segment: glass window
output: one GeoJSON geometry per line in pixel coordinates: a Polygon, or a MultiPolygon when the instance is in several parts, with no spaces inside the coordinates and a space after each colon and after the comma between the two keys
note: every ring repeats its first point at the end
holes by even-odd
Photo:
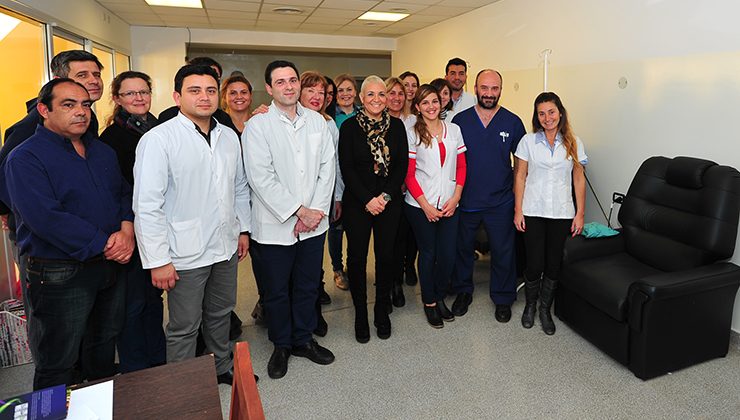
{"type": "Polygon", "coordinates": [[[130,61],[129,56],[116,51],[115,56],[116,70],[116,74],[122,73],[122,72],[130,70],[130,61]]]}
{"type": "Polygon", "coordinates": [[[24,117],[27,113],[25,104],[30,99],[35,98],[44,82],[44,43],[43,28],[40,23],[22,17],[0,9],[0,64],[0,78],[3,82],[3,99],[0,103],[0,131],[4,137],[4,132],[8,127],[24,117]]]}
{"type": "Polygon", "coordinates": [[[83,50],[84,48],[83,44],[81,40],[74,40],[69,37],[62,36],[58,34],[53,34],[53,56],[55,56],[61,52],[73,50],[83,50]]]}
{"type": "Polygon", "coordinates": [[[106,126],[106,122],[112,114],[114,106],[111,99],[110,92],[110,85],[113,79],[114,56],[112,50],[99,46],[93,46],[92,52],[98,59],[104,67],[104,68],[101,74],[104,86],[104,92],[102,97],[95,104],[95,111],[99,124],[99,132],[102,133],[106,126]]]}

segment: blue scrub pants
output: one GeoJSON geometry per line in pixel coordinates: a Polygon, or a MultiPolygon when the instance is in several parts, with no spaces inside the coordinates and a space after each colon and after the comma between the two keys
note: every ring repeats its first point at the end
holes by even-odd
{"type": "Polygon", "coordinates": [[[491,252],[490,283],[490,297],[495,304],[511,305],[516,299],[516,265],[515,242],[515,229],[513,223],[513,200],[497,207],[473,212],[459,211],[460,217],[457,240],[456,274],[453,283],[453,290],[456,294],[463,293],[473,293],[474,287],[473,283],[474,243],[477,229],[482,222],[489,240],[491,252]]]}

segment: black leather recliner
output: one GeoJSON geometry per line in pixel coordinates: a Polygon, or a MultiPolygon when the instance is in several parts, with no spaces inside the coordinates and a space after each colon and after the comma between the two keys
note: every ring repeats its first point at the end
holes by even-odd
{"type": "Polygon", "coordinates": [[[674,158],[652,157],[643,163],[634,178],[619,213],[622,234],[612,238],[586,239],[580,236],[567,240],[559,288],[556,295],[555,314],[575,331],[631,370],[639,378],[648,379],[727,354],[734,301],[740,282],[740,267],[728,262],[717,262],[730,258],[734,251],[740,211],[740,174],[736,169],[705,160],[685,157],[674,158]]]}

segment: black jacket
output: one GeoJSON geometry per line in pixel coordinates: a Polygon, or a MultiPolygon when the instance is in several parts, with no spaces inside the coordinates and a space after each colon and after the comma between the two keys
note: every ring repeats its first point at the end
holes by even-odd
{"type": "MultiPolygon", "coordinates": [[[[113,148],[116,153],[121,171],[127,182],[132,186],[134,185],[133,169],[135,161],[135,156],[136,148],[142,135],[131,129],[125,127],[119,123],[114,121],[111,125],[106,128],[100,136],[100,140],[113,148]]],[[[152,114],[148,114],[147,118],[151,124],[150,128],[156,126],[157,121],[152,114]]]]}
{"type": "Polygon", "coordinates": [[[345,121],[340,128],[339,151],[339,163],[345,185],[345,191],[343,197],[343,204],[363,207],[373,198],[384,192],[390,194],[393,200],[400,202],[404,199],[400,188],[404,182],[408,168],[408,145],[405,127],[402,121],[392,117],[385,141],[390,153],[390,165],[388,177],[377,176],[374,172],[374,161],[367,141],[367,137],[357,121],[355,116],[345,121]]]}

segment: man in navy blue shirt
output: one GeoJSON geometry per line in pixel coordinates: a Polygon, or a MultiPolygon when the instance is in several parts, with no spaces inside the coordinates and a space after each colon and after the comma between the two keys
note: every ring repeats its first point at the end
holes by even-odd
{"type": "MultiPolygon", "coordinates": [[[[51,60],[50,69],[54,78],[64,78],[68,77],[82,84],[88,92],[93,103],[103,96],[104,85],[101,76],[103,66],[95,55],[83,50],[71,50],[59,53],[51,60]]],[[[4,163],[11,151],[34,134],[39,123],[40,118],[37,108],[37,97],[26,102],[27,115],[22,119],[11,126],[5,131],[4,145],[0,149],[0,164],[4,163]]],[[[11,203],[0,201],[0,215],[7,216],[7,225],[15,259],[18,265],[21,278],[25,276],[25,262],[23,257],[19,254],[15,235],[16,225],[15,217],[10,211],[11,203]]],[[[86,132],[97,137],[99,125],[95,114],[91,112],[90,123],[86,132]]],[[[0,170],[0,184],[5,184],[4,174],[0,170]]],[[[25,296],[25,286],[23,286],[25,305],[27,300],[25,296]]],[[[28,308],[26,304],[26,312],[28,308]]]]}
{"type": "Polygon", "coordinates": [[[475,84],[477,105],[459,113],[454,117],[453,122],[460,126],[466,147],[467,171],[466,182],[459,205],[461,211],[457,247],[456,274],[451,288],[457,295],[451,310],[456,317],[464,315],[472,301],[474,245],[476,231],[482,222],[487,233],[491,249],[490,296],[496,306],[495,317],[500,322],[507,322],[511,316],[511,305],[516,298],[515,234],[513,222],[513,210],[514,206],[512,156],[526,131],[520,118],[499,104],[503,79],[498,71],[486,69],[478,73],[475,84]]]}
{"type": "Polygon", "coordinates": [[[123,323],[124,283],[116,280],[121,265],[129,261],[134,248],[133,215],[131,208],[131,189],[121,174],[115,152],[108,146],[86,134],[91,118],[91,98],[84,86],[71,79],[57,78],[46,84],[40,91],[36,108],[43,121],[34,134],[15,149],[0,167],[5,175],[6,184],[0,184],[0,199],[11,204],[17,223],[16,237],[21,254],[27,258],[26,282],[29,313],[29,339],[35,364],[34,389],[80,382],[75,367],[78,362],[84,377],[90,380],[114,375],[115,339],[123,323]]]}

